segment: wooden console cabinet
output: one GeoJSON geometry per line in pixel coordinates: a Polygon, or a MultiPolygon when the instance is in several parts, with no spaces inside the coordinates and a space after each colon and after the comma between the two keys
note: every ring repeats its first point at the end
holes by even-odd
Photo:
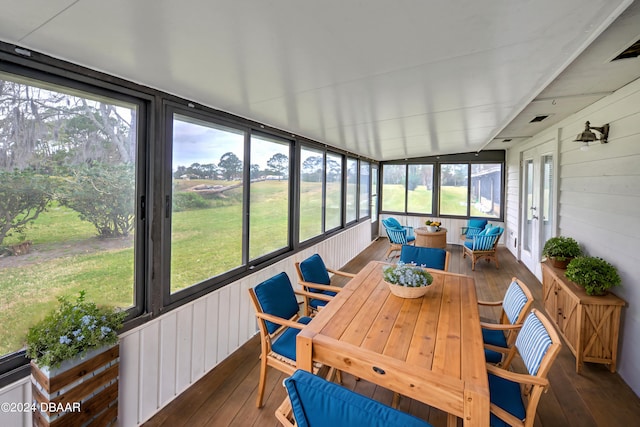
{"type": "Polygon", "coordinates": [[[547,261],[542,263],[543,283],[543,300],[544,308],[564,338],[567,345],[576,358],[576,371],[580,372],[583,362],[588,362],[608,364],[611,372],[616,372],[616,365],[621,309],[626,304],[624,300],[610,293],[604,296],[588,296],[583,288],[566,278],[563,270],[554,267],[547,261]]]}

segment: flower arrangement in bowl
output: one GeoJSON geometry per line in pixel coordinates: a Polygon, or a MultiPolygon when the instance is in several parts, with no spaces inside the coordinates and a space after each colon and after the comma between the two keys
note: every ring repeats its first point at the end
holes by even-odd
{"type": "Polygon", "coordinates": [[[64,361],[85,355],[88,351],[116,344],[118,340],[117,331],[122,327],[126,312],[104,307],[98,307],[95,303],[85,301],[85,291],[81,291],[74,303],[70,301],[65,297],[58,297],[59,306],[41,321],[29,329],[27,335],[26,354],[39,367],[57,368],[64,361]]]}
{"type": "Polygon", "coordinates": [[[425,223],[429,232],[434,232],[439,231],[440,227],[442,224],[440,221],[426,220],[425,223]]]}
{"type": "Polygon", "coordinates": [[[395,265],[383,266],[383,279],[388,285],[391,292],[395,295],[404,298],[417,298],[421,297],[427,292],[427,288],[433,281],[433,276],[421,267],[414,264],[407,264],[399,262],[395,265]]]}
{"type": "Polygon", "coordinates": [[[543,248],[542,254],[552,261],[554,267],[561,268],[566,268],[568,264],[572,259],[581,255],[582,251],[577,241],[571,237],[557,236],[547,240],[543,248]]]}
{"type": "Polygon", "coordinates": [[[584,288],[588,295],[605,295],[609,288],[620,285],[621,279],[615,267],[600,257],[580,256],[571,260],[568,265],[565,273],[566,277],[584,288]]]}

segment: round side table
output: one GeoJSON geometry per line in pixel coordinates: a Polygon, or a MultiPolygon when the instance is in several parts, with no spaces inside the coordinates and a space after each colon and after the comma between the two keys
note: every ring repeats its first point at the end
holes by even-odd
{"type": "Polygon", "coordinates": [[[447,242],[446,237],[447,229],[441,227],[439,231],[433,232],[429,232],[426,227],[421,227],[413,229],[416,236],[416,246],[419,246],[446,249],[447,242]]]}

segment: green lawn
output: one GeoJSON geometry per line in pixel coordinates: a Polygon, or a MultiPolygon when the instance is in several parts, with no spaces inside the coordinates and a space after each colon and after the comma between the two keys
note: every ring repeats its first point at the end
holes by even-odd
{"type": "MultiPolygon", "coordinates": [[[[93,224],[80,220],[76,212],[53,203],[26,231],[24,238],[34,242],[32,257],[38,257],[37,262],[11,264],[27,258],[0,258],[0,355],[22,348],[27,329],[57,304],[56,297],[62,295],[75,296],[81,290],[86,290],[88,298],[100,304],[127,307],[133,305],[133,239],[111,249],[103,247],[106,242],[96,239],[93,224]]],[[[225,191],[224,196],[207,199],[208,208],[175,212],[172,217],[171,250],[171,292],[177,291],[240,266],[242,262],[242,188],[225,191]]],[[[288,181],[263,181],[251,184],[250,238],[249,255],[252,260],[286,246],[288,241],[288,181]]],[[[320,183],[304,182],[301,188],[301,241],[321,233],[322,189],[320,183]]],[[[444,187],[442,195],[442,206],[448,212],[458,210],[460,215],[466,214],[466,188],[444,187]]],[[[327,186],[327,220],[339,224],[339,183],[332,183],[327,186]]],[[[388,186],[384,187],[385,210],[397,203],[399,211],[404,210],[404,186],[388,186]]],[[[431,192],[419,188],[409,194],[412,206],[425,206],[431,201],[431,192]]],[[[176,192],[200,184],[212,185],[212,181],[178,180],[173,184],[176,192]]],[[[4,241],[5,246],[20,242],[19,236],[13,236],[4,241]]],[[[231,182],[215,182],[214,184],[229,186],[231,182]]],[[[472,209],[472,215],[480,214],[472,209]]]]}

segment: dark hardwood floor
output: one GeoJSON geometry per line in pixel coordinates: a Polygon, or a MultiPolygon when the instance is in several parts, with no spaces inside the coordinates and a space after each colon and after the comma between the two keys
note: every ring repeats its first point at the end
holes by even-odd
{"type": "MultiPolygon", "coordinates": [[[[259,373],[258,359],[260,350],[259,337],[256,336],[143,425],[147,427],[160,426],[260,426],[279,426],[273,414],[286,395],[281,383],[286,376],[270,368],[265,396],[265,405],[261,410],[254,407],[259,373]]],[[[611,374],[606,366],[586,363],[580,375],[575,373],[575,360],[571,352],[564,346],[549,375],[551,387],[543,396],[538,408],[535,427],[588,426],[634,426],[640,424],[640,399],[624,382],[617,373],[611,374]]],[[[530,287],[536,299],[533,306],[543,311],[541,304],[541,283],[504,248],[499,248],[500,269],[481,260],[473,273],[470,261],[462,258],[460,246],[448,245],[452,255],[449,271],[475,276],[479,299],[488,301],[501,299],[512,277],[518,277],[530,287]]],[[[428,421],[435,427],[445,427],[447,414],[407,398],[401,398],[400,408],[428,421]]],[[[351,376],[345,374],[343,380],[344,386],[387,404],[391,404],[392,392],[364,381],[357,381],[351,376]]],[[[380,239],[342,268],[346,271],[356,272],[372,259],[383,260],[388,243],[386,239],[380,239]]],[[[481,311],[481,317],[496,318],[497,312],[481,311]]]]}

